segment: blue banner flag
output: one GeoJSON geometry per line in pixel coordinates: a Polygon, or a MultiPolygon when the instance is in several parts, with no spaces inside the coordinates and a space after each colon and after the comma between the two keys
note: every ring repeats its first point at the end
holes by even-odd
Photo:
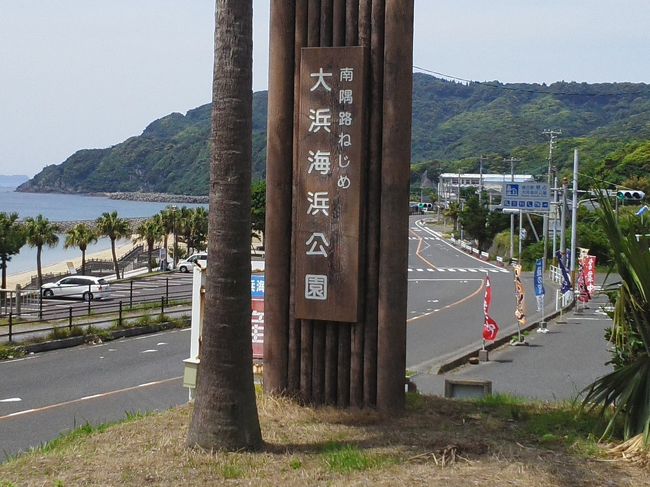
{"type": "Polygon", "coordinates": [[[541,296],[545,294],[545,291],[543,281],[543,259],[537,259],[535,266],[534,276],[535,296],[541,296]]]}
{"type": "Polygon", "coordinates": [[[562,294],[563,294],[571,290],[572,288],[571,282],[565,266],[562,260],[562,256],[560,251],[557,251],[556,256],[557,254],[560,269],[562,274],[562,279],[561,290],[562,294]]]}

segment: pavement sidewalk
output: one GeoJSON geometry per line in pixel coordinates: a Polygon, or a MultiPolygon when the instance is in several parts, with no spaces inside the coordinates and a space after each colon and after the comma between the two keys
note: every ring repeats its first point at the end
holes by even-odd
{"type": "Polygon", "coordinates": [[[543,334],[532,332],[527,336],[528,346],[515,346],[505,345],[489,353],[489,361],[474,365],[466,365],[444,374],[418,374],[413,380],[417,385],[419,392],[443,396],[445,379],[482,380],[492,381],[492,394],[505,393],[528,398],[549,401],[572,400],[594,380],[612,370],[606,363],[610,358],[609,345],[604,338],[604,332],[612,322],[602,309],[608,302],[605,295],[597,295],[583,311],[574,309],[563,315],[564,323],[558,322],[559,318],[550,321],[548,325],[549,333],[543,334]]]}

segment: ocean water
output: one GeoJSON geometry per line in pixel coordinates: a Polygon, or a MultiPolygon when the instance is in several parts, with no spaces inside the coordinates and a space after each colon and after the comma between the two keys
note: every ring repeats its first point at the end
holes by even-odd
{"type": "MultiPolygon", "coordinates": [[[[94,220],[104,212],[117,211],[120,216],[126,218],[151,217],[171,203],[142,202],[119,200],[112,200],[106,197],[100,197],[76,195],[28,193],[20,193],[14,192],[13,188],[0,188],[0,212],[10,213],[17,212],[20,218],[34,217],[40,214],[54,222],[61,221],[94,220]]],[[[36,271],[36,250],[26,245],[21,249],[20,253],[13,256],[7,267],[8,276],[29,271],[36,271]]],[[[44,248],[42,254],[42,263],[43,267],[76,258],[82,256],[78,248],[63,249],[65,237],[61,234],[59,244],[53,248],[44,248]]],[[[95,244],[88,247],[86,255],[96,252],[110,249],[110,239],[102,238],[95,244]]],[[[130,241],[124,239],[117,244],[122,245],[130,241]]],[[[187,204],[188,207],[204,206],[206,205],[187,204]]]]}
{"type": "MultiPolygon", "coordinates": [[[[117,211],[120,216],[127,218],[150,217],[171,204],[169,203],[143,202],[120,200],[112,200],[106,197],[59,194],[17,193],[11,188],[0,188],[0,212],[17,212],[20,218],[34,217],[40,214],[52,221],[96,220],[103,212],[117,211]]],[[[202,205],[187,204],[188,208],[202,205]]]]}

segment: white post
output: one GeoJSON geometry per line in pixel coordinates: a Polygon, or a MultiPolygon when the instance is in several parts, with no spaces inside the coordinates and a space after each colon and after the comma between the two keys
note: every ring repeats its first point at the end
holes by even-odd
{"type": "Polygon", "coordinates": [[[523,227],[522,218],[522,212],[520,208],[519,213],[519,230],[518,251],[518,262],[521,263],[522,243],[522,231],[523,227]]]}
{"type": "Polygon", "coordinates": [[[570,267],[572,286],[575,284],[576,260],[577,230],[578,191],[578,178],[579,156],[577,147],[574,151],[573,184],[572,207],[572,217],[571,240],[571,258],[570,267]]]}

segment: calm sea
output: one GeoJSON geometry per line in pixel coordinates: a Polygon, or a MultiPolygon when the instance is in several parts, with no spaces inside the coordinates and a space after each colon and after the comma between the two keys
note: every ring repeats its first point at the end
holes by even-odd
{"type": "MultiPolygon", "coordinates": [[[[52,221],[96,220],[103,212],[117,211],[120,216],[126,218],[150,217],[166,207],[169,203],[142,202],[119,200],[112,200],[106,197],[56,194],[22,193],[14,192],[13,188],[0,188],[0,212],[10,213],[16,211],[21,219],[31,216],[34,217],[40,214],[52,221]]],[[[7,267],[8,275],[18,274],[36,269],[36,250],[26,246],[21,249],[20,254],[13,256],[7,267]]],[[[63,249],[64,236],[60,236],[60,244],[54,248],[44,248],[42,255],[42,265],[46,266],[81,256],[79,249],[63,249]]],[[[88,247],[87,254],[105,250],[110,248],[110,240],[104,238],[99,240],[97,244],[88,247]]],[[[188,208],[202,205],[187,204],[188,208]]],[[[127,243],[127,239],[119,244],[127,243]]]]}

